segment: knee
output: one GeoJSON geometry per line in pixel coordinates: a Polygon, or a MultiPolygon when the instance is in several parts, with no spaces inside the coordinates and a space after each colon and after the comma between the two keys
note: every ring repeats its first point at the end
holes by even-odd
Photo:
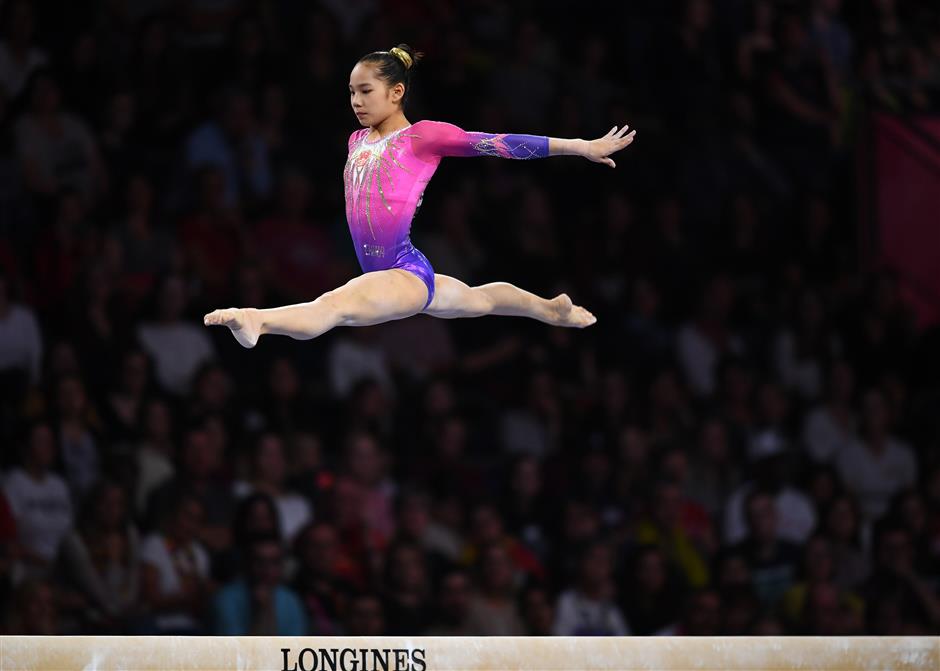
{"type": "Polygon", "coordinates": [[[355,323],[365,311],[365,307],[362,303],[362,298],[351,292],[345,292],[340,289],[335,289],[321,295],[316,301],[323,313],[328,314],[337,325],[349,325],[355,323]]]}
{"type": "Polygon", "coordinates": [[[476,315],[481,316],[488,315],[494,310],[495,304],[492,298],[484,291],[477,288],[471,289],[472,298],[470,302],[471,309],[476,315]]]}

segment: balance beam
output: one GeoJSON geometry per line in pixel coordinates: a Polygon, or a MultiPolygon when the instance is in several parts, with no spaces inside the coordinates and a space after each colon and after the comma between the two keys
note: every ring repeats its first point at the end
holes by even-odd
{"type": "Polygon", "coordinates": [[[507,670],[530,671],[631,670],[663,671],[716,670],[757,670],[940,669],[940,637],[625,637],[621,638],[457,637],[295,637],[32,637],[2,636],[0,640],[0,671],[182,671],[460,671],[507,670]]]}

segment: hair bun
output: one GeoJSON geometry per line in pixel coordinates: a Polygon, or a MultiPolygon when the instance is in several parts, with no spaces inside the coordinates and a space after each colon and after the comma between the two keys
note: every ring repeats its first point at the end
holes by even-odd
{"type": "Polygon", "coordinates": [[[396,57],[403,65],[407,71],[409,70],[414,66],[415,62],[419,60],[423,57],[423,53],[414,51],[408,44],[400,44],[399,45],[389,50],[389,53],[396,57]]]}

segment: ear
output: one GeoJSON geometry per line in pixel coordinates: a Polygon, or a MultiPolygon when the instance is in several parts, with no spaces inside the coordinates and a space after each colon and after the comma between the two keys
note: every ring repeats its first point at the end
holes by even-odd
{"type": "Polygon", "coordinates": [[[405,91],[405,85],[401,82],[399,82],[390,88],[390,94],[392,102],[396,103],[400,103],[404,95],[405,91]]]}

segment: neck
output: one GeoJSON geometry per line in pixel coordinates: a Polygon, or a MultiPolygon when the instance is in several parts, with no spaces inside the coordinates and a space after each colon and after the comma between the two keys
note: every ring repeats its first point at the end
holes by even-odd
{"type": "Polygon", "coordinates": [[[399,111],[391,115],[376,126],[373,126],[373,130],[378,133],[379,137],[383,138],[391,133],[406,127],[410,124],[402,111],[399,111]]]}

